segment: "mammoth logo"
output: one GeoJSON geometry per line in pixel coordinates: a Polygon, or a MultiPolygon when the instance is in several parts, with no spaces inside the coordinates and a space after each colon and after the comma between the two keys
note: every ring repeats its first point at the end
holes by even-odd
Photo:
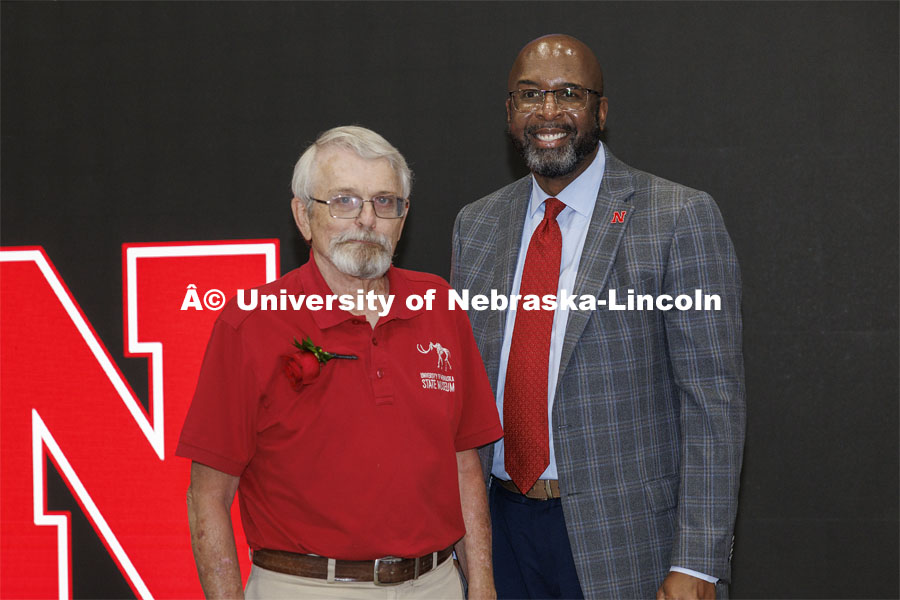
{"type": "Polygon", "coordinates": [[[433,348],[437,354],[438,360],[437,367],[446,370],[452,369],[450,362],[450,351],[439,343],[430,342],[429,347],[426,349],[419,344],[417,346],[418,351],[423,354],[428,354],[433,348]]]}

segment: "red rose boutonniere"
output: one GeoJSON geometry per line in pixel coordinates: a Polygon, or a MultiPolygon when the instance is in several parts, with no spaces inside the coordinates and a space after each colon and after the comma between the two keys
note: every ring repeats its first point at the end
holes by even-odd
{"type": "Polygon", "coordinates": [[[307,336],[302,343],[294,339],[293,345],[298,348],[294,353],[282,356],[282,368],[284,373],[288,378],[292,386],[296,391],[300,391],[302,386],[310,383],[320,374],[321,366],[333,358],[357,360],[357,355],[338,354],[326,351],[312,342],[311,338],[307,336]]]}

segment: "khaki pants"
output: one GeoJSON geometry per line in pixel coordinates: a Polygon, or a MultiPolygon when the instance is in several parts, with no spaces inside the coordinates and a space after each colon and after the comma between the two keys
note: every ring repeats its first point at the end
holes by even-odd
{"type": "Polygon", "coordinates": [[[356,582],[352,583],[340,582],[329,583],[322,579],[301,577],[274,572],[253,565],[245,590],[246,600],[260,599],[315,598],[359,600],[377,599],[381,600],[432,599],[463,600],[462,584],[453,560],[448,557],[438,568],[423,575],[417,579],[394,585],[377,586],[372,582],[356,582]]]}

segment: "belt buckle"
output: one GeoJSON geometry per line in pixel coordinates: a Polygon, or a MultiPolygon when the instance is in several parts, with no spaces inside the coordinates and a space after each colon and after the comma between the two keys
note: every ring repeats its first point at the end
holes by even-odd
{"type": "Polygon", "coordinates": [[[379,568],[381,564],[385,564],[390,565],[399,563],[403,560],[401,557],[391,556],[386,556],[388,557],[376,558],[374,562],[373,577],[373,581],[376,586],[387,586],[396,585],[403,582],[381,582],[379,579],[379,568]]]}

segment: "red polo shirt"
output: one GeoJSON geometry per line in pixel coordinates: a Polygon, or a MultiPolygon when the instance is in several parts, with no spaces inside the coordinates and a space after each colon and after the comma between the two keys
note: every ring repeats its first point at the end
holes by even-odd
{"type": "MultiPolygon", "coordinates": [[[[487,444],[502,436],[495,402],[465,311],[447,309],[448,284],[440,277],[391,267],[387,273],[394,302],[387,316],[380,318],[374,330],[364,318],[339,309],[327,310],[242,310],[232,298],[216,321],[201,369],[197,388],[175,453],[240,478],[239,493],[242,521],[249,546],[316,554],[336,559],[366,560],[384,556],[417,556],[449,546],[465,534],[458,488],[456,452],[487,444]],[[358,360],[332,359],[315,380],[295,392],[282,370],[280,356],[294,352],[293,340],[308,337],[329,352],[358,355],[358,360]],[[432,310],[410,310],[406,305],[407,295],[424,295],[429,288],[438,291],[432,310]]],[[[258,289],[260,294],[333,294],[312,259],[305,265],[258,289]]]]}

